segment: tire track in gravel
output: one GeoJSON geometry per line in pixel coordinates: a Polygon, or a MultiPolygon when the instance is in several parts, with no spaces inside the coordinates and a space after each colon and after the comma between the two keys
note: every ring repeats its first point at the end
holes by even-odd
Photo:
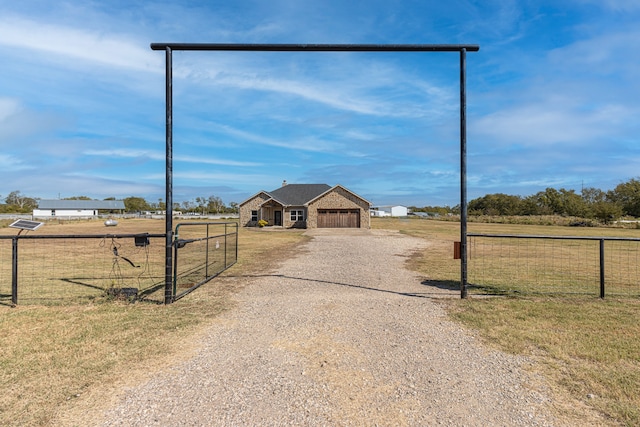
{"type": "Polygon", "coordinates": [[[417,249],[428,250],[427,243],[422,240],[383,230],[310,230],[311,240],[275,270],[260,277],[237,279],[251,282],[237,295],[238,306],[221,316],[206,333],[195,356],[140,385],[126,390],[118,404],[96,419],[93,425],[110,426],[227,426],[246,425],[267,426],[372,426],[376,425],[536,426],[569,425],[552,417],[547,388],[542,378],[528,372],[528,360],[487,349],[469,332],[447,319],[446,314],[430,297],[448,291],[425,287],[418,276],[404,268],[405,258],[417,249]]]}

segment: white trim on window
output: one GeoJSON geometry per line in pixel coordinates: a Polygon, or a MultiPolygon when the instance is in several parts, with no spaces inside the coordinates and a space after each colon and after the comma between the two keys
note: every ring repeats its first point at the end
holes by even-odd
{"type": "Polygon", "coordinates": [[[290,213],[290,217],[291,221],[303,221],[304,219],[304,210],[291,210],[290,213]]]}

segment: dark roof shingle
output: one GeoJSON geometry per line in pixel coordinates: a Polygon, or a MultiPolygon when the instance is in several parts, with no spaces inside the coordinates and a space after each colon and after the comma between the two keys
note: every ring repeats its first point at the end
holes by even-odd
{"type": "Polygon", "coordinates": [[[295,206],[302,206],[332,188],[326,184],[288,184],[267,193],[272,197],[278,201],[286,205],[295,206]]]}

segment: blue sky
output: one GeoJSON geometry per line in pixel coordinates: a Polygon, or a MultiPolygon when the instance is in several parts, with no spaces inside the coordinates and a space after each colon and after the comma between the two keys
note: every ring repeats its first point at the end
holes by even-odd
{"type": "MultiPolygon", "coordinates": [[[[151,42],[274,43],[479,44],[480,51],[467,53],[468,161],[468,200],[490,193],[530,195],[549,187],[581,190],[581,186],[609,189],[640,174],[640,3],[636,0],[495,1],[291,0],[252,1],[24,0],[0,3],[0,197],[16,190],[29,197],[50,198],[84,196],[97,198],[138,196],[154,203],[165,197],[164,53],[150,50],[151,42]]],[[[282,182],[343,184],[376,205],[457,205],[459,201],[459,57],[457,53],[320,53],[174,52],[174,202],[219,195],[225,203],[242,201],[260,190],[275,190],[282,182]]]]}

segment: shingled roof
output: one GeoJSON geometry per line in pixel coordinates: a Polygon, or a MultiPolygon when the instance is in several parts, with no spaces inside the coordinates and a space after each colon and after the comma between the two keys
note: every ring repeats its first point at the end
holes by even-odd
{"type": "Polygon", "coordinates": [[[294,206],[302,206],[332,188],[326,184],[287,184],[273,191],[267,193],[275,200],[285,205],[294,206]]]}

